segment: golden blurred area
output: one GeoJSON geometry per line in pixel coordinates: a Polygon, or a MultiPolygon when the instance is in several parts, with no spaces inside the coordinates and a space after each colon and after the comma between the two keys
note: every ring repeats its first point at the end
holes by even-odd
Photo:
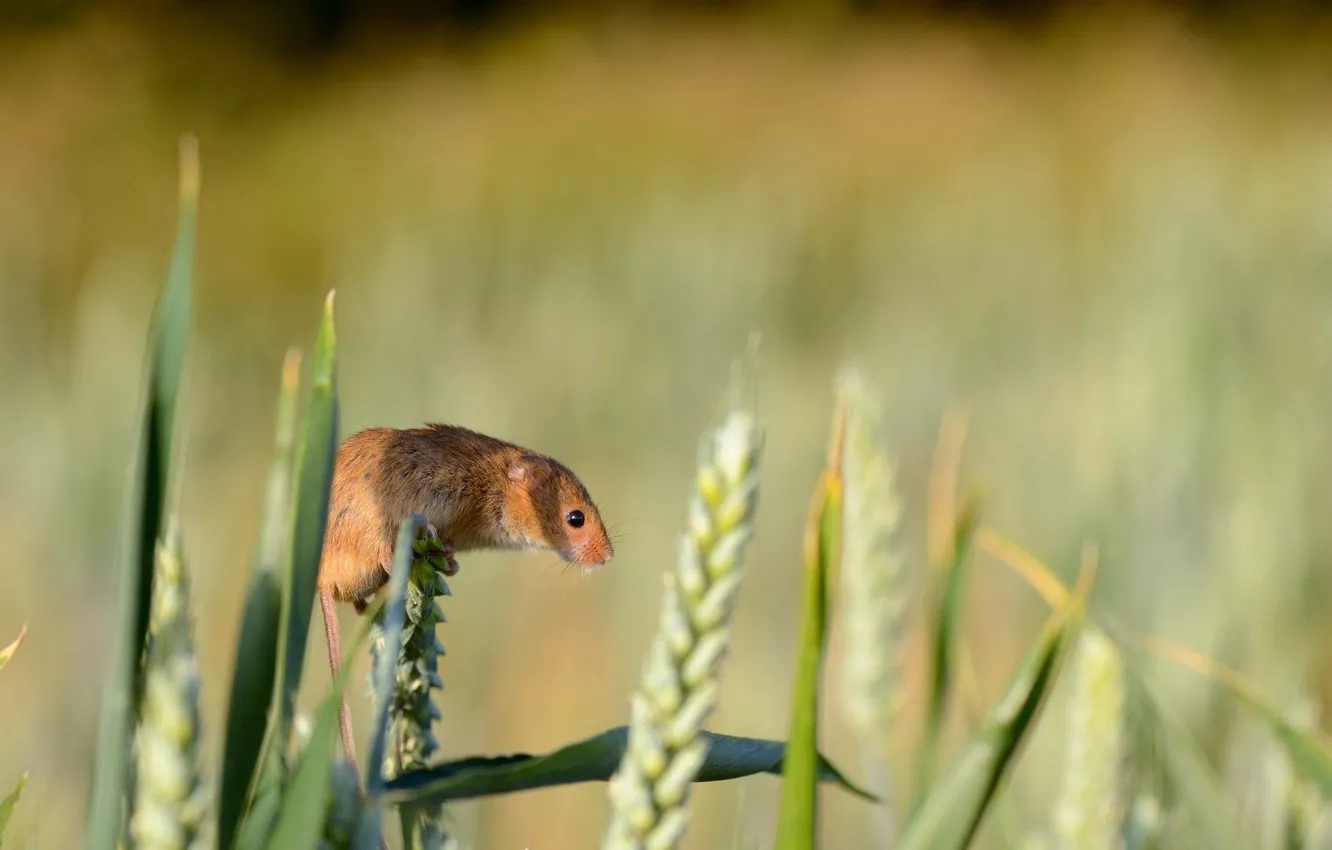
{"type": "MultiPolygon", "coordinates": [[[[1026,38],[981,25],[870,25],[831,35],[721,19],[619,17],[508,28],[498,37],[463,44],[429,34],[371,40],[317,61],[290,61],[187,20],[145,28],[108,13],[0,39],[0,572],[0,644],[28,622],[27,642],[1,679],[0,783],[28,769],[31,783],[7,833],[14,846],[74,847],[81,836],[97,711],[108,659],[130,449],[152,301],[166,270],[174,226],[177,137],[196,134],[203,164],[196,328],[185,392],[184,545],[193,585],[210,757],[216,761],[241,601],[255,546],[283,352],[311,348],[324,293],[337,289],[343,431],[445,420],[550,452],[582,476],[615,534],[617,559],[587,576],[546,555],[470,554],[444,605],[440,745],[451,756],[547,751],[624,722],[686,512],[698,437],[718,413],[732,361],[753,329],[763,334],[756,398],[767,432],[757,529],[714,731],[784,738],[798,629],[801,523],[824,449],[837,364],[853,357],[881,387],[903,508],[900,547],[914,574],[924,573],[926,483],[942,416],[968,411],[961,484],[984,489],[986,520],[1072,579],[1085,540],[1100,546],[1099,606],[1137,627],[1219,655],[1286,700],[1306,686],[1332,699],[1326,605],[1332,493],[1332,109],[1325,95],[1332,66],[1311,35],[1296,48],[1194,36],[1172,15],[1086,19],[1026,38]]],[[[586,784],[449,807],[464,845],[489,850],[595,847],[609,814],[604,784],[586,784]]],[[[991,557],[978,553],[964,611],[982,698],[993,699],[1047,614],[1038,597],[991,557]]],[[[780,782],[770,777],[696,786],[689,848],[770,846],[780,782]]],[[[1025,754],[1007,794],[1022,822],[1041,823],[1059,779],[1063,716],[1056,705],[1025,754]]],[[[865,804],[827,788],[822,833],[828,848],[869,847],[865,804]]],[[[1206,683],[1175,673],[1166,684],[1179,711],[1216,740],[1228,733],[1206,683]]],[[[834,699],[825,710],[822,749],[854,778],[862,771],[834,699]]],[[[310,710],[329,682],[320,639],[311,637],[303,707],[310,710]]],[[[915,636],[906,722],[919,720],[919,635],[915,636]]],[[[363,725],[369,708],[358,686],[352,708],[363,725]]]]}

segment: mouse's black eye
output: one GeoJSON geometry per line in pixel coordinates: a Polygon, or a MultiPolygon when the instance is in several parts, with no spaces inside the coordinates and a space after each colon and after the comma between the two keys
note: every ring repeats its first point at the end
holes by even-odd
{"type": "Polygon", "coordinates": [[[585,520],[583,512],[579,510],[572,510],[566,516],[566,520],[569,525],[575,528],[579,528],[583,525],[585,520]]]}

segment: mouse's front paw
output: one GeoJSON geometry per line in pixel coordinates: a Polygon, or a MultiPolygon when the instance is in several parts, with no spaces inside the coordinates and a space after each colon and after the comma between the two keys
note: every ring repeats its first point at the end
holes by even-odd
{"type": "Polygon", "coordinates": [[[454,556],[454,550],[452,541],[448,539],[441,539],[433,525],[428,525],[425,537],[417,541],[416,549],[418,554],[422,556],[438,571],[449,577],[456,575],[459,571],[460,567],[454,556]]]}
{"type": "Polygon", "coordinates": [[[440,553],[444,559],[444,566],[441,572],[450,577],[454,576],[460,571],[460,566],[454,557],[454,553],[453,545],[451,540],[446,539],[441,542],[443,547],[440,553]]]}

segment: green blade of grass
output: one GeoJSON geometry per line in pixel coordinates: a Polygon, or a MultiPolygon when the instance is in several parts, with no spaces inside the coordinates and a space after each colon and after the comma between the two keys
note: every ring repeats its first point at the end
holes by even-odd
{"type": "Polygon", "coordinates": [[[918,770],[913,810],[919,807],[930,790],[938,761],[941,732],[952,694],[953,667],[957,649],[955,643],[963,606],[965,582],[971,546],[978,524],[980,503],[974,498],[968,500],[954,521],[952,543],[946,554],[949,559],[937,592],[937,606],[933,617],[934,633],[932,644],[930,667],[931,680],[924,720],[925,724],[918,760],[918,770]]]}
{"type": "MultiPolygon", "coordinates": [[[[281,804],[267,847],[271,850],[314,850],[319,844],[324,825],[338,732],[341,702],[354,665],[344,664],[334,682],[332,691],[324,700],[316,713],[312,734],[281,797],[281,804]]],[[[390,610],[404,607],[406,584],[402,583],[398,594],[389,597],[368,612],[348,653],[349,658],[358,653],[367,641],[379,607],[386,604],[390,610]]],[[[408,545],[408,571],[410,571],[410,544],[408,545]]]]}
{"type": "Polygon", "coordinates": [[[17,651],[25,638],[27,631],[27,624],[23,623],[19,634],[14,641],[2,649],[0,649],[0,670],[6,665],[17,651]]]}
{"type": "Polygon", "coordinates": [[[282,623],[277,661],[280,692],[276,704],[277,732],[284,735],[291,722],[293,701],[300,684],[324,538],[338,441],[338,399],[336,387],[336,338],[334,322],[334,293],[330,291],[327,297],[314,355],[311,393],[303,419],[295,469],[296,481],[288,562],[284,573],[282,623]]]}
{"type": "MultiPolygon", "coordinates": [[[[470,757],[443,763],[426,770],[410,771],[387,781],[377,797],[383,804],[442,803],[594,781],[608,781],[621,762],[628,742],[628,726],[620,726],[542,756],[523,754],[493,757],[470,757]]],[[[709,749],[695,782],[725,781],[760,774],[782,775],[787,745],[781,741],[723,735],[704,731],[709,749]]],[[[878,802],[874,795],[851,782],[822,755],[817,757],[819,779],[836,785],[868,801],[878,802]]]]}
{"type": "Polygon", "coordinates": [[[1244,677],[1203,654],[1158,638],[1147,638],[1143,647],[1149,652],[1172,661],[1205,676],[1220,685],[1237,701],[1266,726],[1283,747],[1291,761],[1306,777],[1314,782],[1325,797],[1332,799],[1332,743],[1326,736],[1311,730],[1301,730],[1285,717],[1284,713],[1262,694],[1258,688],[1244,677]]]}
{"type": "Polygon", "coordinates": [[[274,687],[281,606],[280,564],[288,543],[292,481],[292,460],[298,411],[300,354],[292,349],[284,361],[279,399],[274,456],[269,472],[265,504],[254,569],[249,582],[236,649],[227,718],[218,817],[219,847],[229,848],[256,777],[256,767],[263,745],[274,687]]]}
{"type": "Polygon", "coordinates": [[[3,836],[9,821],[26,785],[28,773],[24,772],[20,777],[13,791],[0,802],[0,845],[3,841],[3,836]]]}
{"type": "MultiPolygon", "coordinates": [[[[1144,727],[1133,737],[1139,741],[1150,734],[1160,745],[1164,769],[1178,792],[1187,802],[1187,809],[1197,815],[1196,822],[1208,841],[1207,846],[1221,850],[1242,850],[1240,823],[1233,817],[1234,807],[1218,777],[1188,729],[1164,710],[1152,697],[1139,669],[1125,649],[1131,641],[1119,636],[1120,629],[1110,622],[1099,622],[1102,631],[1115,642],[1125,660],[1129,705],[1144,727]]],[[[1029,584],[1051,607],[1057,609],[1067,603],[1072,593],[1043,562],[991,528],[982,528],[978,535],[978,546],[996,558],[1029,584]]]]}
{"type": "Polygon", "coordinates": [[[336,341],[333,310],[334,294],[331,290],[326,298],[315,351],[311,392],[302,422],[295,461],[293,498],[290,513],[291,526],[282,575],[281,609],[270,725],[260,758],[258,782],[279,788],[286,782],[283,752],[290,738],[295,694],[299,689],[323,543],[337,446],[336,341]]]}
{"type": "Polygon", "coordinates": [[[280,770],[260,774],[251,800],[237,829],[233,846],[238,850],[262,850],[266,847],[277,819],[282,804],[284,785],[287,779],[280,770]]]}
{"type": "MultiPolygon", "coordinates": [[[[291,786],[282,797],[281,806],[268,846],[272,850],[315,850],[321,836],[336,743],[339,703],[330,698],[317,712],[313,733],[294,771],[291,786]]],[[[346,664],[335,681],[332,696],[341,697],[351,666],[346,664]]]]}
{"type": "MultiPolygon", "coordinates": [[[[1097,622],[1103,632],[1115,642],[1125,660],[1129,705],[1143,726],[1134,737],[1135,741],[1150,736],[1160,743],[1164,769],[1180,795],[1187,801],[1187,809],[1196,814],[1197,827],[1206,835],[1208,846],[1220,850],[1239,850],[1243,846],[1240,827],[1233,815],[1234,807],[1218,777],[1190,732],[1184,725],[1170,715],[1153,699],[1133,656],[1123,650],[1132,642],[1120,634],[1120,629],[1111,622],[1097,622]]],[[[1025,581],[1053,608],[1057,609],[1067,603],[1072,593],[1043,562],[991,528],[982,528],[978,536],[978,547],[996,558],[1025,581]]]]}
{"type": "Polygon", "coordinates": [[[954,762],[947,774],[931,789],[907,825],[897,850],[961,850],[971,843],[1020,750],[1035,725],[1041,709],[1058,676],[1067,648],[1073,643],[1083,616],[1085,597],[1090,588],[1091,574],[1088,570],[1078,593],[1049,621],[980,732],[954,762]]]}
{"type": "Polygon", "coordinates": [[[834,582],[841,556],[843,509],[842,460],[847,410],[840,403],[835,415],[828,458],[813,499],[805,532],[804,558],[805,563],[804,610],[787,752],[784,769],[783,789],[775,846],[781,850],[801,850],[814,847],[817,825],[819,689],[828,628],[828,589],[834,582]]]}
{"type": "Polygon", "coordinates": [[[1244,850],[1246,845],[1240,824],[1235,815],[1235,805],[1223,786],[1222,780],[1208,762],[1192,733],[1153,698],[1141,671],[1133,661],[1137,657],[1123,652],[1123,641],[1117,641],[1124,656],[1128,698],[1132,713],[1141,727],[1134,737],[1139,740],[1153,740],[1156,744],[1157,762],[1170,782],[1171,792],[1183,802],[1185,810],[1194,816],[1190,819],[1206,840],[1204,846],[1218,850],[1244,850]]]}
{"type": "Polygon", "coordinates": [[[141,658],[147,629],[155,545],[167,503],[176,412],[192,315],[194,250],[199,179],[197,148],[192,137],[181,141],[178,222],[171,268],[153,321],[151,353],[147,367],[146,396],[131,482],[129,532],[117,601],[118,619],[112,677],[103,696],[85,837],[87,850],[113,850],[121,839],[133,722],[142,686],[141,658]]]}

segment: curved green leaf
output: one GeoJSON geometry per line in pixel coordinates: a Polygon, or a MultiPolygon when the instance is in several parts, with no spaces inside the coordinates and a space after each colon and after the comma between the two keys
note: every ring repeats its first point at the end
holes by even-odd
{"type": "Polygon", "coordinates": [[[192,311],[194,251],[199,172],[196,143],[190,136],[181,141],[179,206],[176,239],[168,277],[153,319],[151,353],[147,366],[145,399],[131,483],[129,533],[118,594],[118,619],[112,677],[103,696],[85,837],[88,850],[114,850],[121,839],[133,724],[143,680],[141,661],[147,629],[155,548],[167,502],[176,413],[192,311]]]}
{"type": "Polygon", "coordinates": [[[331,290],[326,298],[314,356],[312,388],[303,419],[296,452],[289,535],[281,577],[281,606],[270,726],[260,758],[259,770],[265,783],[278,782],[284,771],[281,746],[290,738],[294,702],[301,680],[325,531],[337,448],[338,408],[335,377],[336,338],[334,330],[333,297],[331,290]]]}
{"type": "Polygon", "coordinates": [[[1325,798],[1332,798],[1332,745],[1323,735],[1313,730],[1303,730],[1297,727],[1271,702],[1254,694],[1248,698],[1235,694],[1237,698],[1265,723],[1284,747],[1290,760],[1304,776],[1316,784],[1325,798]]]}
{"type": "Polygon", "coordinates": [[[254,792],[237,829],[233,846],[239,850],[264,850],[276,822],[283,799],[283,785],[285,778],[279,771],[259,772],[254,792]]]}
{"type": "Polygon", "coordinates": [[[290,727],[293,700],[300,684],[324,538],[338,441],[338,399],[336,387],[336,336],[334,326],[334,295],[331,291],[327,297],[314,355],[311,393],[303,419],[295,469],[296,481],[287,567],[284,575],[281,644],[277,655],[280,691],[275,726],[280,734],[290,727]]]}
{"type": "MultiPolygon", "coordinates": [[[[623,757],[628,737],[628,726],[620,726],[543,756],[520,754],[492,757],[471,757],[445,763],[427,770],[411,771],[387,782],[378,798],[385,803],[447,802],[592,781],[608,781],[623,757]]],[[[695,781],[700,782],[729,780],[764,773],[781,776],[786,744],[780,741],[739,737],[703,732],[709,741],[706,760],[695,781]]],[[[877,801],[875,796],[850,782],[826,759],[819,755],[819,773],[821,780],[833,783],[866,800],[877,801]]]]}
{"type": "Polygon", "coordinates": [[[226,726],[219,806],[219,847],[229,848],[256,779],[256,766],[264,742],[274,688],[281,605],[280,563],[288,543],[292,481],[292,461],[297,419],[300,356],[292,350],[284,362],[278,408],[275,454],[269,472],[266,498],[255,563],[244,604],[242,624],[237,641],[226,726]]]}
{"type": "Polygon", "coordinates": [[[24,772],[20,777],[14,790],[0,802],[0,843],[3,843],[3,836],[8,823],[26,785],[28,773],[24,772]]]}
{"type": "Polygon", "coordinates": [[[1243,850],[1247,843],[1237,817],[1234,802],[1225,789],[1221,778],[1207,760],[1191,731],[1153,697],[1141,670],[1132,661],[1135,657],[1127,654],[1125,667],[1129,707],[1140,728],[1134,737],[1153,743],[1155,765],[1168,781],[1170,793],[1183,803],[1182,809],[1190,814],[1190,821],[1206,841],[1205,846],[1219,850],[1243,850]]]}
{"type": "Polygon", "coordinates": [[[1332,740],[1317,730],[1303,730],[1297,727],[1252,681],[1203,654],[1158,638],[1148,638],[1145,644],[1148,651],[1195,671],[1222,686],[1228,694],[1265,725],[1286,751],[1288,758],[1304,776],[1315,783],[1325,797],[1332,798],[1332,740]]]}
{"type": "Polygon", "coordinates": [[[0,670],[4,667],[18,650],[22,643],[26,635],[28,627],[25,622],[21,628],[19,634],[14,641],[7,646],[0,650],[0,670]]]}
{"type": "MultiPolygon", "coordinates": [[[[298,761],[290,782],[281,795],[281,804],[267,847],[271,850],[314,850],[319,844],[325,821],[343,695],[354,665],[345,663],[334,681],[332,691],[323,701],[316,713],[312,734],[298,761]]],[[[404,606],[402,595],[381,602],[369,611],[347,653],[348,659],[358,653],[367,641],[379,607],[386,604],[396,607],[404,606]]]]}
{"type": "Polygon", "coordinates": [[[1063,659],[1081,618],[1081,599],[1077,597],[1047,624],[1027,658],[1012,679],[1003,697],[991,713],[984,728],[963,751],[950,770],[931,790],[907,825],[897,850],[961,850],[970,844],[1024,741],[1034,725],[1045,698],[1054,685],[1063,659]]]}
{"type": "Polygon", "coordinates": [[[268,846],[272,850],[313,850],[317,847],[323,828],[331,774],[336,746],[341,697],[353,666],[347,663],[340,671],[330,695],[317,711],[313,732],[295,768],[290,786],[282,797],[280,810],[268,846]]]}
{"type": "Polygon", "coordinates": [[[940,734],[951,696],[958,624],[962,611],[969,554],[979,521],[979,503],[973,499],[965,503],[954,524],[952,544],[949,550],[950,560],[944,570],[942,581],[936,592],[937,606],[933,616],[934,638],[932,643],[929,698],[925,713],[925,728],[921,744],[916,789],[915,808],[921,805],[933,782],[935,767],[938,761],[940,734]]]}
{"type": "MultiPolygon", "coordinates": [[[[301,680],[326,525],[337,446],[338,404],[336,389],[336,338],[334,326],[333,292],[326,298],[315,351],[311,391],[303,416],[293,472],[294,483],[288,515],[290,524],[281,576],[280,607],[270,725],[260,757],[255,787],[261,784],[269,788],[287,787],[282,752],[290,738],[294,700],[301,680]]],[[[247,843],[268,837],[267,822],[247,829],[247,843]]],[[[287,810],[284,796],[282,811],[274,816],[281,817],[287,810]]],[[[272,800],[263,811],[273,813],[272,800]]]]}

